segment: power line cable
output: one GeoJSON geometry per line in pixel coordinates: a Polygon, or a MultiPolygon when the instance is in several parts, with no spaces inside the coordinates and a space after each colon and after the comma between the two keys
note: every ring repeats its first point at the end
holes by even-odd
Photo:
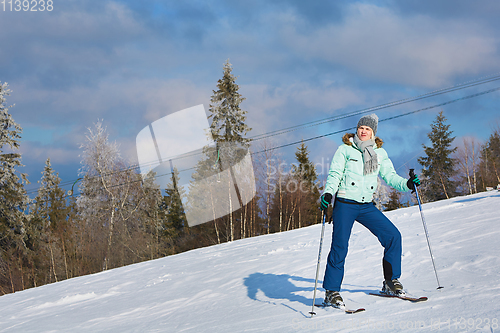
{"type": "Polygon", "coordinates": [[[258,135],[250,138],[253,140],[258,140],[266,138],[291,132],[303,128],[311,127],[357,115],[374,111],[400,105],[448,93],[495,81],[500,80],[500,75],[495,75],[487,78],[473,81],[442,89],[436,90],[432,92],[424,94],[414,97],[392,102],[347,113],[301,124],[282,129],[258,135]]]}
{"type": "MultiPolygon", "coordinates": [[[[472,98],[494,92],[500,90],[500,87],[489,89],[489,90],[474,94],[463,97],[453,100],[431,106],[408,112],[397,115],[379,120],[381,122],[395,119],[409,115],[424,111],[443,106],[454,103],[458,101],[464,100],[472,98]]],[[[325,137],[355,129],[357,127],[352,127],[339,131],[332,132],[327,134],[317,136],[286,144],[262,150],[257,152],[251,154],[255,154],[273,150],[282,148],[313,140],[325,137]]]]}

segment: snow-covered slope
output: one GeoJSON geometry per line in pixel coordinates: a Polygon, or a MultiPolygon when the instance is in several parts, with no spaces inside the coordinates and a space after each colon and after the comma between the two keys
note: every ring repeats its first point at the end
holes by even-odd
{"type": "MultiPolygon", "coordinates": [[[[403,236],[403,274],[401,280],[410,294],[429,296],[429,301],[415,304],[397,299],[380,298],[368,295],[382,287],[382,249],[373,235],[357,223],[353,229],[342,293],[346,303],[350,308],[365,307],[365,312],[352,315],[333,309],[317,309],[317,316],[310,318],[321,224],[293,231],[247,239],[191,251],[181,254],[48,285],[0,297],[0,332],[293,332],[305,331],[388,332],[416,328],[420,331],[470,331],[499,332],[500,306],[500,192],[487,192],[423,205],[439,279],[444,289],[436,290],[437,284],[429,253],[418,206],[388,212],[387,216],[397,225],[403,236]]],[[[323,250],[320,281],[323,274],[331,237],[331,226],[327,225],[323,250]]],[[[321,288],[317,297],[321,303],[324,294],[321,288]]]]}

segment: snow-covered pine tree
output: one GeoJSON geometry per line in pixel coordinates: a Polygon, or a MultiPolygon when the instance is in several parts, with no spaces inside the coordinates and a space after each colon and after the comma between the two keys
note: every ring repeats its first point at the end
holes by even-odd
{"type": "Polygon", "coordinates": [[[446,124],[446,120],[442,110],[431,125],[431,132],[428,133],[428,136],[431,141],[431,146],[422,145],[427,156],[419,158],[418,162],[423,166],[422,175],[427,178],[429,183],[425,190],[425,195],[430,201],[434,201],[449,198],[456,194],[456,186],[452,179],[455,173],[455,160],[451,157],[457,148],[451,148],[451,145],[455,138],[451,136],[453,132],[449,130],[450,125],[446,124]]]}
{"type": "MultiPolygon", "coordinates": [[[[216,142],[218,151],[229,147],[223,155],[232,160],[236,160],[241,156],[230,156],[234,152],[244,153],[243,149],[235,150],[229,144],[236,144],[244,148],[248,148],[251,140],[244,136],[252,129],[245,123],[247,112],[241,109],[240,105],[245,99],[239,92],[239,87],[236,83],[236,78],[232,73],[232,67],[228,58],[223,67],[223,77],[218,80],[217,86],[218,90],[213,92],[211,99],[209,110],[209,117],[212,121],[210,127],[213,140],[216,142]]],[[[233,212],[230,191],[228,191],[229,199],[229,229],[230,241],[234,240],[233,212]]],[[[230,167],[231,174],[233,175],[232,167],[230,167]]]]}
{"type": "Polygon", "coordinates": [[[58,257],[61,256],[64,264],[65,277],[68,278],[68,269],[66,257],[63,230],[67,222],[66,218],[70,208],[66,204],[65,193],[63,189],[59,187],[61,180],[58,175],[52,168],[49,157],[42,173],[42,178],[38,182],[40,186],[34,202],[29,224],[29,232],[33,237],[38,239],[38,250],[34,252],[34,256],[42,256],[46,252],[48,253],[47,257],[50,264],[49,281],[50,283],[53,277],[56,282],[61,278],[57,274],[58,257]],[[58,237],[61,242],[61,252],[57,245],[58,237]]]}
{"type": "Polygon", "coordinates": [[[13,292],[17,289],[24,289],[22,266],[26,247],[24,242],[26,234],[25,229],[26,216],[24,213],[27,207],[29,200],[24,187],[24,183],[29,183],[26,174],[17,172],[16,168],[21,167],[21,155],[18,151],[22,130],[21,126],[16,123],[9,112],[9,108],[5,104],[6,98],[10,93],[7,83],[0,84],[0,247],[1,251],[0,260],[0,286],[8,286],[8,290],[13,292]],[[18,267],[20,272],[16,274],[14,267],[18,267]],[[20,281],[16,281],[16,276],[18,276],[20,281]]]}
{"type": "Polygon", "coordinates": [[[240,104],[246,99],[238,92],[239,87],[236,83],[236,78],[232,73],[232,66],[228,59],[224,65],[223,70],[223,77],[218,80],[217,86],[218,90],[213,92],[209,109],[210,114],[208,118],[213,120],[210,126],[213,140],[217,143],[228,142],[232,143],[237,142],[248,148],[250,140],[244,136],[251,130],[245,122],[247,111],[242,110],[240,104]]]}

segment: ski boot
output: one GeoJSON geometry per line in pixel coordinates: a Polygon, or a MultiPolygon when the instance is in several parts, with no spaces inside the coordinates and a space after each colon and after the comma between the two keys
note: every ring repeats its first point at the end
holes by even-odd
{"type": "Polygon", "coordinates": [[[323,304],[325,307],[328,306],[332,306],[337,308],[341,308],[345,307],[343,300],[338,291],[334,291],[326,290],[325,294],[325,298],[323,304]]]}
{"type": "Polygon", "coordinates": [[[394,279],[390,280],[385,280],[383,283],[382,293],[390,295],[403,296],[405,295],[405,291],[403,290],[403,286],[399,280],[397,279],[394,279]]]}

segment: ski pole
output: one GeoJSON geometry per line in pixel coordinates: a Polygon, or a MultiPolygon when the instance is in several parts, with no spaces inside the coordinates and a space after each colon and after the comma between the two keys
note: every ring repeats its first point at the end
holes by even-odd
{"type": "Polygon", "coordinates": [[[311,319],[316,313],[314,311],[316,294],[318,278],[320,265],[321,257],[322,246],[324,235],[325,226],[326,218],[326,210],[322,211],[323,219],[322,224],[322,228],[320,240],[319,251],[317,264],[315,282],[315,283],[312,306],[312,311],[308,313],[312,314],[311,315],[311,319]]]}
{"type": "MultiPolygon", "coordinates": [[[[445,288],[440,285],[440,284],[435,264],[432,252],[427,228],[424,216],[420,199],[417,188],[417,186],[414,187],[417,200],[419,207],[421,217],[426,237],[429,250],[431,259],[433,266],[438,286],[437,290],[438,289],[440,289],[445,288]]],[[[414,170],[415,169],[410,169],[410,173],[409,174],[411,179],[415,175],[414,170]]]]}

